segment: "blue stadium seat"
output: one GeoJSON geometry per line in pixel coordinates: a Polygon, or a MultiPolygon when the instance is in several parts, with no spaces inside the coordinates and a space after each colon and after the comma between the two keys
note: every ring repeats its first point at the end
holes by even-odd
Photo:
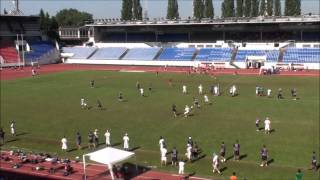
{"type": "Polygon", "coordinates": [[[120,59],[120,58],[127,50],[127,48],[121,47],[107,47],[105,48],[99,48],[90,58],[90,59],[103,60],[116,60],[120,59]]]}
{"type": "Polygon", "coordinates": [[[191,61],[195,53],[196,49],[194,48],[165,48],[161,54],[158,59],[161,61],[191,61]]]}
{"type": "Polygon", "coordinates": [[[230,61],[231,59],[232,53],[232,49],[230,48],[201,48],[199,52],[195,59],[197,61],[224,61],[222,62],[230,61]]]}
{"type": "Polygon", "coordinates": [[[292,63],[320,63],[320,48],[287,48],[284,54],[283,61],[283,62],[292,63]]]}
{"type": "Polygon", "coordinates": [[[237,53],[235,61],[240,62],[244,62],[246,60],[247,56],[266,56],[267,61],[274,62],[276,62],[278,60],[279,52],[278,50],[239,50],[237,53]]]}
{"type": "Polygon", "coordinates": [[[31,51],[25,53],[25,60],[28,61],[35,61],[51,51],[55,48],[55,46],[52,42],[48,41],[36,41],[28,43],[31,49],[31,51]]]}
{"type": "Polygon", "coordinates": [[[96,51],[97,48],[93,47],[63,47],[62,50],[63,52],[68,53],[73,53],[74,55],[74,56],[70,58],[72,59],[86,59],[95,51],[96,51]]]}
{"type": "Polygon", "coordinates": [[[133,48],[128,51],[128,53],[122,58],[125,60],[153,60],[158,53],[160,49],[161,48],[133,48]]]}

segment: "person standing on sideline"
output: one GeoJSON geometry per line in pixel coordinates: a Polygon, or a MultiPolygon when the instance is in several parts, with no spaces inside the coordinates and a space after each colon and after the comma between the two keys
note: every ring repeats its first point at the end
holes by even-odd
{"type": "Polygon", "coordinates": [[[105,137],[107,147],[108,146],[112,145],[110,143],[110,135],[111,135],[108,129],[107,129],[104,135],[105,137]]]}
{"type": "Polygon", "coordinates": [[[226,151],[226,147],[224,142],[222,142],[220,149],[220,154],[221,162],[225,162],[226,160],[225,155],[226,151]]]}
{"type": "Polygon", "coordinates": [[[263,145],[263,148],[261,150],[261,161],[262,161],[260,165],[261,167],[268,166],[268,162],[267,164],[268,160],[268,151],[265,145],[263,145]]]}
{"type": "Polygon", "coordinates": [[[81,145],[82,141],[82,140],[81,136],[79,132],[77,132],[76,135],[76,144],[78,148],[78,150],[82,149],[81,145]]]}
{"type": "Polygon", "coordinates": [[[182,89],[183,94],[187,94],[187,87],[188,86],[184,85],[183,84],[182,89]]]}
{"type": "Polygon", "coordinates": [[[279,99],[283,99],[282,93],[282,89],[280,88],[279,87],[278,92],[277,98],[279,99]]]}
{"type": "Polygon", "coordinates": [[[177,165],[178,157],[178,152],[175,146],[172,151],[172,166],[176,166],[177,165]]]}
{"type": "Polygon", "coordinates": [[[270,127],[271,122],[268,117],[267,117],[265,121],[264,120],[265,128],[265,132],[266,134],[270,134],[270,130],[271,132],[270,127]]]}
{"type": "Polygon", "coordinates": [[[317,171],[317,163],[316,154],[314,150],[312,154],[311,166],[311,170],[317,171]]]}
{"type": "Polygon", "coordinates": [[[234,160],[239,161],[240,159],[240,145],[238,140],[236,140],[236,142],[233,146],[234,156],[234,160]]]}
{"type": "Polygon", "coordinates": [[[182,159],[180,160],[178,166],[179,164],[179,169],[178,174],[183,175],[184,173],[184,169],[185,163],[182,159]]]}
{"type": "Polygon", "coordinates": [[[61,139],[62,147],[61,146],[62,150],[63,151],[67,152],[68,147],[67,146],[67,140],[65,136],[61,139]]]}
{"type": "Polygon", "coordinates": [[[269,97],[270,99],[272,91],[271,89],[267,89],[267,97],[269,97]]]}
{"type": "Polygon", "coordinates": [[[298,169],[295,175],[295,180],[302,180],[303,174],[301,171],[301,169],[298,169]]]}
{"type": "Polygon", "coordinates": [[[237,177],[235,171],[234,173],[233,171],[232,176],[230,176],[230,180],[237,180],[237,177]]]}
{"type": "Polygon", "coordinates": [[[96,148],[99,144],[99,136],[98,129],[95,129],[94,134],[94,148],[96,148]]]}
{"type": "Polygon", "coordinates": [[[213,154],[213,161],[212,159],[213,173],[215,173],[217,171],[219,175],[221,173],[219,169],[219,161],[218,154],[217,156],[214,152],[213,154]]]}
{"type": "Polygon", "coordinates": [[[201,83],[198,87],[199,96],[200,95],[202,95],[203,91],[203,87],[201,83]]]}
{"type": "Polygon", "coordinates": [[[189,143],[187,146],[186,153],[186,154],[188,161],[190,161],[191,163],[192,157],[192,147],[189,143]]]}
{"type": "Polygon", "coordinates": [[[32,71],[32,77],[35,77],[36,75],[36,71],[33,67],[31,71],[32,71]]]}
{"type": "Polygon", "coordinates": [[[163,147],[164,149],[165,144],[165,140],[164,139],[161,135],[159,140],[160,152],[163,147]]]}
{"type": "Polygon", "coordinates": [[[89,130],[88,139],[88,147],[90,150],[93,146],[94,148],[94,135],[91,130],[90,132],[89,130]]]}
{"type": "Polygon", "coordinates": [[[144,97],[144,89],[142,88],[140,88],[140,95],[144,97]]]}
{"type": "Polygon", "coordinates": [[[127,133],[126,132],[123,138],[124,146],[123,145],[124,149],[124,150],[129,151],[129,138],[127,133]]]}
{"type": "Polygon", "coordinates": [[[258,117],[255,122],[256,130],[256,131],[260,131],[260,126],[259,128],[260,120],[258,117]]]}
{"type": "Polygon", "coordinates": [[[161,168],[163,164],[165,167],[167,163],[167,158],[166,153],[167,155],[167,150],[165,146],[163,146],[161,150],[160,148],[161,154],[161,168]]]}
{"type": "Polygon", "coordinates": [[[1,127],[0,129],[0,145],[3,145],[5,141],[5,133],[1,127]]]}
{"type": "Polygon", "coordinates": [[[16,128],[15,121],[13,120],[10,125],[11,133],[12,136],[16,136],[16,128]]]}
{"type": "Polygon", "coordinates": [[[177,113],[176,106],[174,103],[172,106],[172,110],[174,117],[177,117],[177,113]]]}

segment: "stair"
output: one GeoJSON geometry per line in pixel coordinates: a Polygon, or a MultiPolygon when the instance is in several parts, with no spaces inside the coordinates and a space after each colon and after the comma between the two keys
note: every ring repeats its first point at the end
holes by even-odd
{"type": "Polygon", "coordinates": [[[234,63],[235,60],[237,55],[238,49],[239,48],[234,47],[233,51],[232,52],[231,60],[230,60],[229,64],[237,69],[240,69],[240,67],[235,64],[234,63]]]}

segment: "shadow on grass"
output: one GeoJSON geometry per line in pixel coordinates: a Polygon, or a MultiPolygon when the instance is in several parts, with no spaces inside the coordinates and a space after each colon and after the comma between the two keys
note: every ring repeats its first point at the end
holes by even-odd
{"type": "Polygon", "coordinates": [[[16,136],[22,136],[30,133],[24,132],[20,132],[22,133],[17,133],[16,136]]]}
{"type": "Polygon", "coordinates": [[[273,163],[274,161],[273,157],[272,159],[268,160],[267,163],[269,165],[273,163]]]}
{"type": "Polygon", "coordinates": [[[11,139],[6,141],[5,143],[10,143],[13,142],[21,140],[17,138],[16,138],[15,139],[11,139]]]}
{"type": "Polygon", "coordinates": [[[271,129],[270,131],[270,135],[271,134],[275,133],[275,129],[271,129]]]}
{"type": "Polygon", "coordinates": [[[202,154],[204,155],[199,156],[191,161],[193,163],[200,160],[201,159],[205,158],[206,156],[206,154],[202,154]]]}
{"type": "Polygon", "coordinates": [[[116,142],[116,143],[111,144],[111,147],[113,147],[121,145],[121,143],[120,142],[116,142]]]}
{"type": "Polygon", "coordinates": [[[260,127],[259,130],[260,131],[264,130],[264,128],[262,127],[260,127]]]}
{"type": "Polygon", "coordinates": [[[183,179],[188,179],[196,174],[196,172],[191,172],[193,173],[190,173],[182,178],[183,179]]]}
{"type": "Polygon", "coordinates": [[[232,155],[228,157],[227,156],[226,161],[230,160],[235,156],[233,155],[232,155]]]}
{"type": "Polygon", "coordinates": [[[141,148],[140,146],[135,146],[137,147],[134,147],[128,150],[130,151],[134,151],[141,148]]]}
{"type": "Polygon", "coordinates": [[[66,152],[72,152],[78,150],[77,148],[73,148],[71,149],[70,149],[66,152]]]}
{"type": "Polygon", "coordinates": [[[226,167],[224,167],[219,170],[222,172],[223,172],[227,170],[229,168],[226,167]]]}
{"type": "Polygon", "coordinates": [[[247,157],[247,154],[242,154],[244,155],[240,155],[239,159],[241,160],[247,157]]]}

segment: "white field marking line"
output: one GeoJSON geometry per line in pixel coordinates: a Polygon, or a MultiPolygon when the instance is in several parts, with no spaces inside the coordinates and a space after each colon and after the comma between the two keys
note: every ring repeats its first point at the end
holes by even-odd
{"type": "MultiPolygon", "coordinates": [[[[50,174],[45,174],[34,172],[33,172],[29,174],[30,173],[21,172],[18,170],[14,170],[14,172],[18,172],[22,174],[27,174],[29,175],[36,174],[42,177],[54,177],[60,179],[66,179],[73,180],[73,178],[69,178],[62,176],[58,176],[50,174]]],[[[10,169],[12,173],[12,168],[0,167],[3,169],[9,170],[10,172],[10,169]]]]}
{"type": "Polygon", "coordinates": [[[118,71],[121,72],[145,72],[147,71],[137,70],[128,70],[122,69],[118,71]]]}

